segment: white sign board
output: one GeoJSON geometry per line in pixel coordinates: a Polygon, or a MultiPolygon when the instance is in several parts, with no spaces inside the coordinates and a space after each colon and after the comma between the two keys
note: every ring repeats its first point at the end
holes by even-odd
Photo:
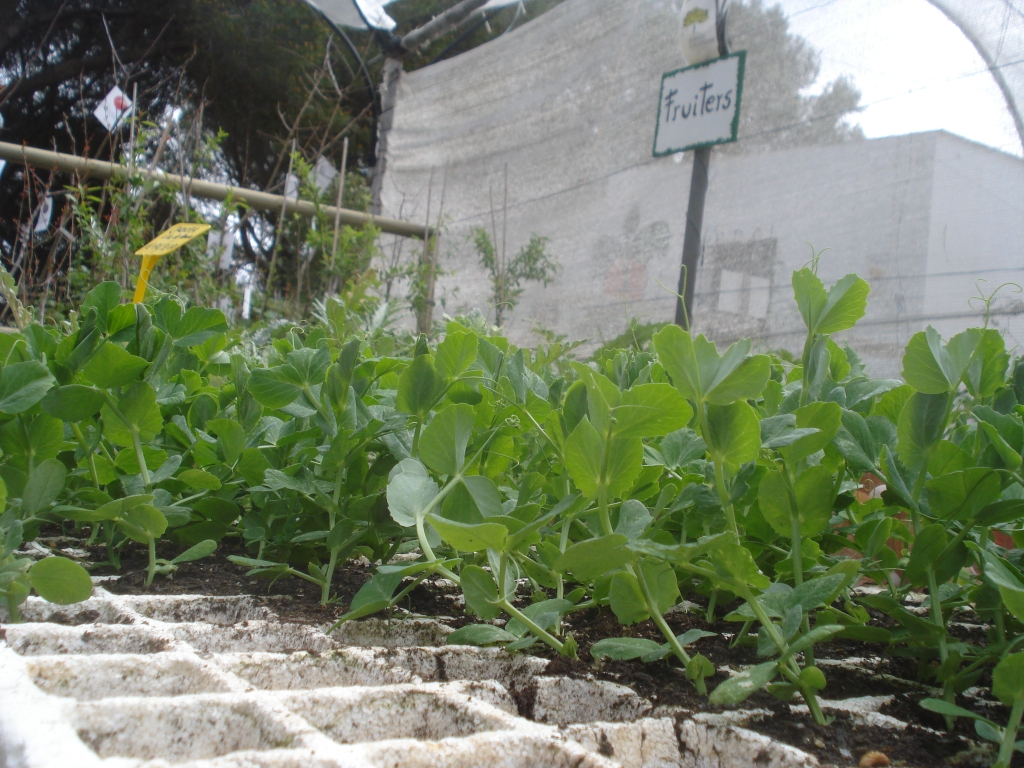
{"type": "Polygon", "coordinates": [[[745,50],[724,57],[663,74],[653,153],[655,157],[697,148],[736,141],[737,137],[745,62],[745,50]]]}

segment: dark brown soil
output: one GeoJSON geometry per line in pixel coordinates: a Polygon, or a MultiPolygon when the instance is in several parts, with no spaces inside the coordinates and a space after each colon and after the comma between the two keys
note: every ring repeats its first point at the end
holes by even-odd
{"type": "MultiPolygon", "coordinates": [[[[903,731],[860,726],[848,714],[840,712],[829,726],[815,725],[809,716],[794,714],[788,705],[760,691],[742,705],[774,713],[745,727],[814,754],[824,765],[853,766],[869,751],[883,752],[893,765],[924,768],[988,766],[994,760],[994,751],[978,747],[972,724],[961,718],[951,734],[946,734],[943,719],[920,708],[917,703],[928,694],[915,691],[916,661],[886,655],[886,646],[836,641],[815,647],[819,658],[840,659],[855,657],[883,658],[879,671],[884,677],[870,677],[855,671],[827,667],[828,686],[824,698],[839,699],[871,695],[892,695],[894,700],[881,711],[911,724],[903,731]]],[[[355,594],[372,575],[369,565],[349,562],[337,568],[332,586],[332,602],[321,608],[319,588],[294,577],[274,581],[246,576],[246,569],[227,560],[228,555],[247,555],[241,548],[225,542],[212,557],[181,565],[173,576],[158,576],[149,589],[144,586],[147,557],[144,548],[133,545],[122,555],[121,577],[103,584],[109,591],[121,594],[166,594],[249,595],[272,597],[272,609],[286,621],[311,624],[331,623],[344,613],[355,594]]],[[[589,647],[600,639],[619,636],[641,637],[663,641],[652,620],[624,628],[608,609],[592,609],[567,616],[566,627],[580,645],[579,661],[561,658],[545,645],[537,643],[529,651],[552,660],[545,674],[603,679],[630,687],[667,713],[682,718],[689,712],[721,712],[696,692],[677,667],[667,660],[645,664],[638,661],[593,661],[589,647]]],[[[755,648],[747,646],[730,647],[730,641],[742,625],[721,620],[728,610],[719,606],[716,620],[709,625],[702,612],[671,614],[665,618],[676,635],[695,628],[718,633],[695,646],[718,667],[759,663],[755,648]]],[[[453,598],[458,594],[427,581],[413,589],[400,608],[419,616],[446,617],[446,623],[456,628],[472,621],[453,598]]],[[[521,711],[532,711],[529,688],[516,692],[521,711]]],[[[171,545],[161,544],[160,556],[171,558],[177,553],[171,545]]],[[[709,691],[726,677],[720,672],[707,680],[709,691]]],[[[1012,768],[1024,768],[1024,756],[1016,754],[1012,768]]],[[[115,574],[109,567],[94,569],[94,575],[115,574]]],[[[104,559],[101,546],[95,553],[97,559],[104,559]]]]}
{"type": "MultiPolygon", "coordinates": [[[[179,565],[178,570],[169,576],[157,575],[151,586],[145,587],[148,554],[143,546],[132,544],[122,555],[120,573],[109,566],[93,568],[92,575],[116,575],[120,577],[103,583],[104,588],[115,594],[196,594],[226,596],[247,595],[273,598],[273,610],[286,621],[305,624],[320,624],[333,622],[345,613],[353,597],[372,575],[370,567],[353,561],[337,565],[331,588],[331,601],[325,606],[320,605],[321,594],[318,586],[298,578],[283,578],[273,582],[258,576],[246,576],[247,569],[228,560],[231,555],[252,557],[252,553],[224,541],[214,554],[201,560],[179,565]]],[[[458,628],[469,621],[453,599],[440,590],[421,584],[412,590],[398,608],[414,615],[451,617],[451,626],[458,628]]],[[[170,559],[183,550],[163,542],[160,546],[159,556],[170,559]]],[[[100,546],[95,555],[100,559],[105,558],[100,546]]]]}

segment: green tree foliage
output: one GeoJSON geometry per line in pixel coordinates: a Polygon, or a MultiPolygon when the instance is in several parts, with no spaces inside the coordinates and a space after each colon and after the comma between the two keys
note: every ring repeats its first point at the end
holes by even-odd
{"type": "Polygon", "coordinates": [[[788,22],[781,6],[768,4],[761,0],[750,0],[742,3],[733,2],[729,13],[728,38],[731,50],[747,50],[747,56],[738,141],[719,150],[732,153],[776,150],[811,144],[832,144],[864,137],[859,127],[851,127],[846,121],[857,109],[861,94],[847,78],[841,77],[826,85],[818,95],[805,95],[804,91],[817,81],[820,70],[819,55],[804,39],[790,31],[788,22]]]}
{"type": "Polygon", "coordinates": [[[479,255],[480,263],[489,274],[492,288],[491,300],[495,311],[495,324],[501,328],[506,314],[513,310],[524,290],[523,282],[538,282],[545,286],[552,282],[558,270],[558,263],[546,252],[548,238],[533,234],[528,242],[510,259],[503,249],[500,254],[489,234],[484,228],[476,228],[474,232],[474,243],[479,255]]]}

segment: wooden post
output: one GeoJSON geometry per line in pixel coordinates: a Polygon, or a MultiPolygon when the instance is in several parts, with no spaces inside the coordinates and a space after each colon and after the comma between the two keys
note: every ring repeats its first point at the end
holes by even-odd
{"type": "MultiPolygon", "coordinates": [[[[332,250],[332,258],[331,262],[332,270],[336,268],[337,252],[339,236],[340,220],[340,212],[343,202],[343,197],[345,185],[345,177],[347,170],[347,163],[349,144],[349,139],[346,135],[343,140],[343,154],[339,178],[339,182],[336,201],[336,213],[334,221],[334,228],[332,250]]],[[[331,294],[336,292],[339,286],[336,274],[332,274],[329,282],[331,294]]]]}

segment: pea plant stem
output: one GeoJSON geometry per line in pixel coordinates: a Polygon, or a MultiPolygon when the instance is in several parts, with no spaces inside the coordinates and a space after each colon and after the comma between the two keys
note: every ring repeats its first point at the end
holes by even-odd
{"type": "MultiPolygon", "coordinates": [[[[792,512],[790,521],[791,525],[791,555],[793,566],[794,585],[799,588],[803,583],[802,532],[802,522],[792,477],[788,470],[783,473],[786,482],[787,492],[789,496],[792,512]]],[[[801,621],[801,628],[804,633],[810,632],[810,619],[809,612],[804,612],[801,621]]],[[[813,646],[808,648],[804,655],[808,666],[814,666],[813,646]]]]}
{"type": "Polygon", "coordinates": [[[148,543],[149,563],[147,569],[147,576],[145,584],[147,587],[151,585],[156,575],[156,541],[154,536],[148,536],[148,543]]]}
{"type": "MultiPolygon", "coordinates": [[[[650,589],[642,570],[638,564],[635,569],[631,568],[638,581],[650,614],[671,647],[674,655],[681,661],[685,668],[690,664],[691,658],[686,652],[665,620],[650,589]]],[[[693,681],[699,693],[703,695],[707,692],[706,685],[702,677],[693,681]]]]}
{"type": "Polygon", "coordinates": [[[814,691],[801,680],[799,666],[789,650],[789,645],[756,599],[745,585],[736,585],[741,587],[738,592],[750,606],[781,653],[779,668],[783,675],[799,688],[816,723],[822,725],[827,723],[814,691]]]}
{"type": "Polygon", "coordinates": [[[78,423],[74,422],[69,422],[73,433],[78,441],[83,451],[88,458],[88,462],[94,485],[98,490],[101,487],[95,462],[95,455],[94,451],[90,449],[83,433],[78,423]]]}
{"type": "Polygon", "coordinates": [[[1017,733],[1024,713],[1024,696],[1018,696],[1014,702],[1000,747],[996,764],[997,768],[1009,768],[1015,750],[1017,733]]]}
{"type": "Polygon", "coordinates": [[[528,617],[512,605],[506,598],[502,597],[498,604],[504,611],[527,627],[528,630],[562,655],[571,655],[566,643],[562,642],[538,625],[528,617]]]}
{"type": "Polygon", "coordinates": [[[111,411],[123,424],[130,434],[137,461],[139,465],[140,473],[144,486],[148,487],[151,483],[151,479],[146,464],[143,452],[139,430],[120,410],[112,395],[108,392],[104,391],[105,400],[107,405],[111,411]]]}
{"type": "MultiPolygon", "coordinates": [[[[720,455],[712,454],[715,478],[716,491],[725,515],[728,529],[739,537],[739,531],[733,506],[727,490],[723,465],[723,459],[720,455]]],[[[697,401],[697,405],[702,433],[707,441],[710,435],[709,425],[705,403],[697,401]]]]}

